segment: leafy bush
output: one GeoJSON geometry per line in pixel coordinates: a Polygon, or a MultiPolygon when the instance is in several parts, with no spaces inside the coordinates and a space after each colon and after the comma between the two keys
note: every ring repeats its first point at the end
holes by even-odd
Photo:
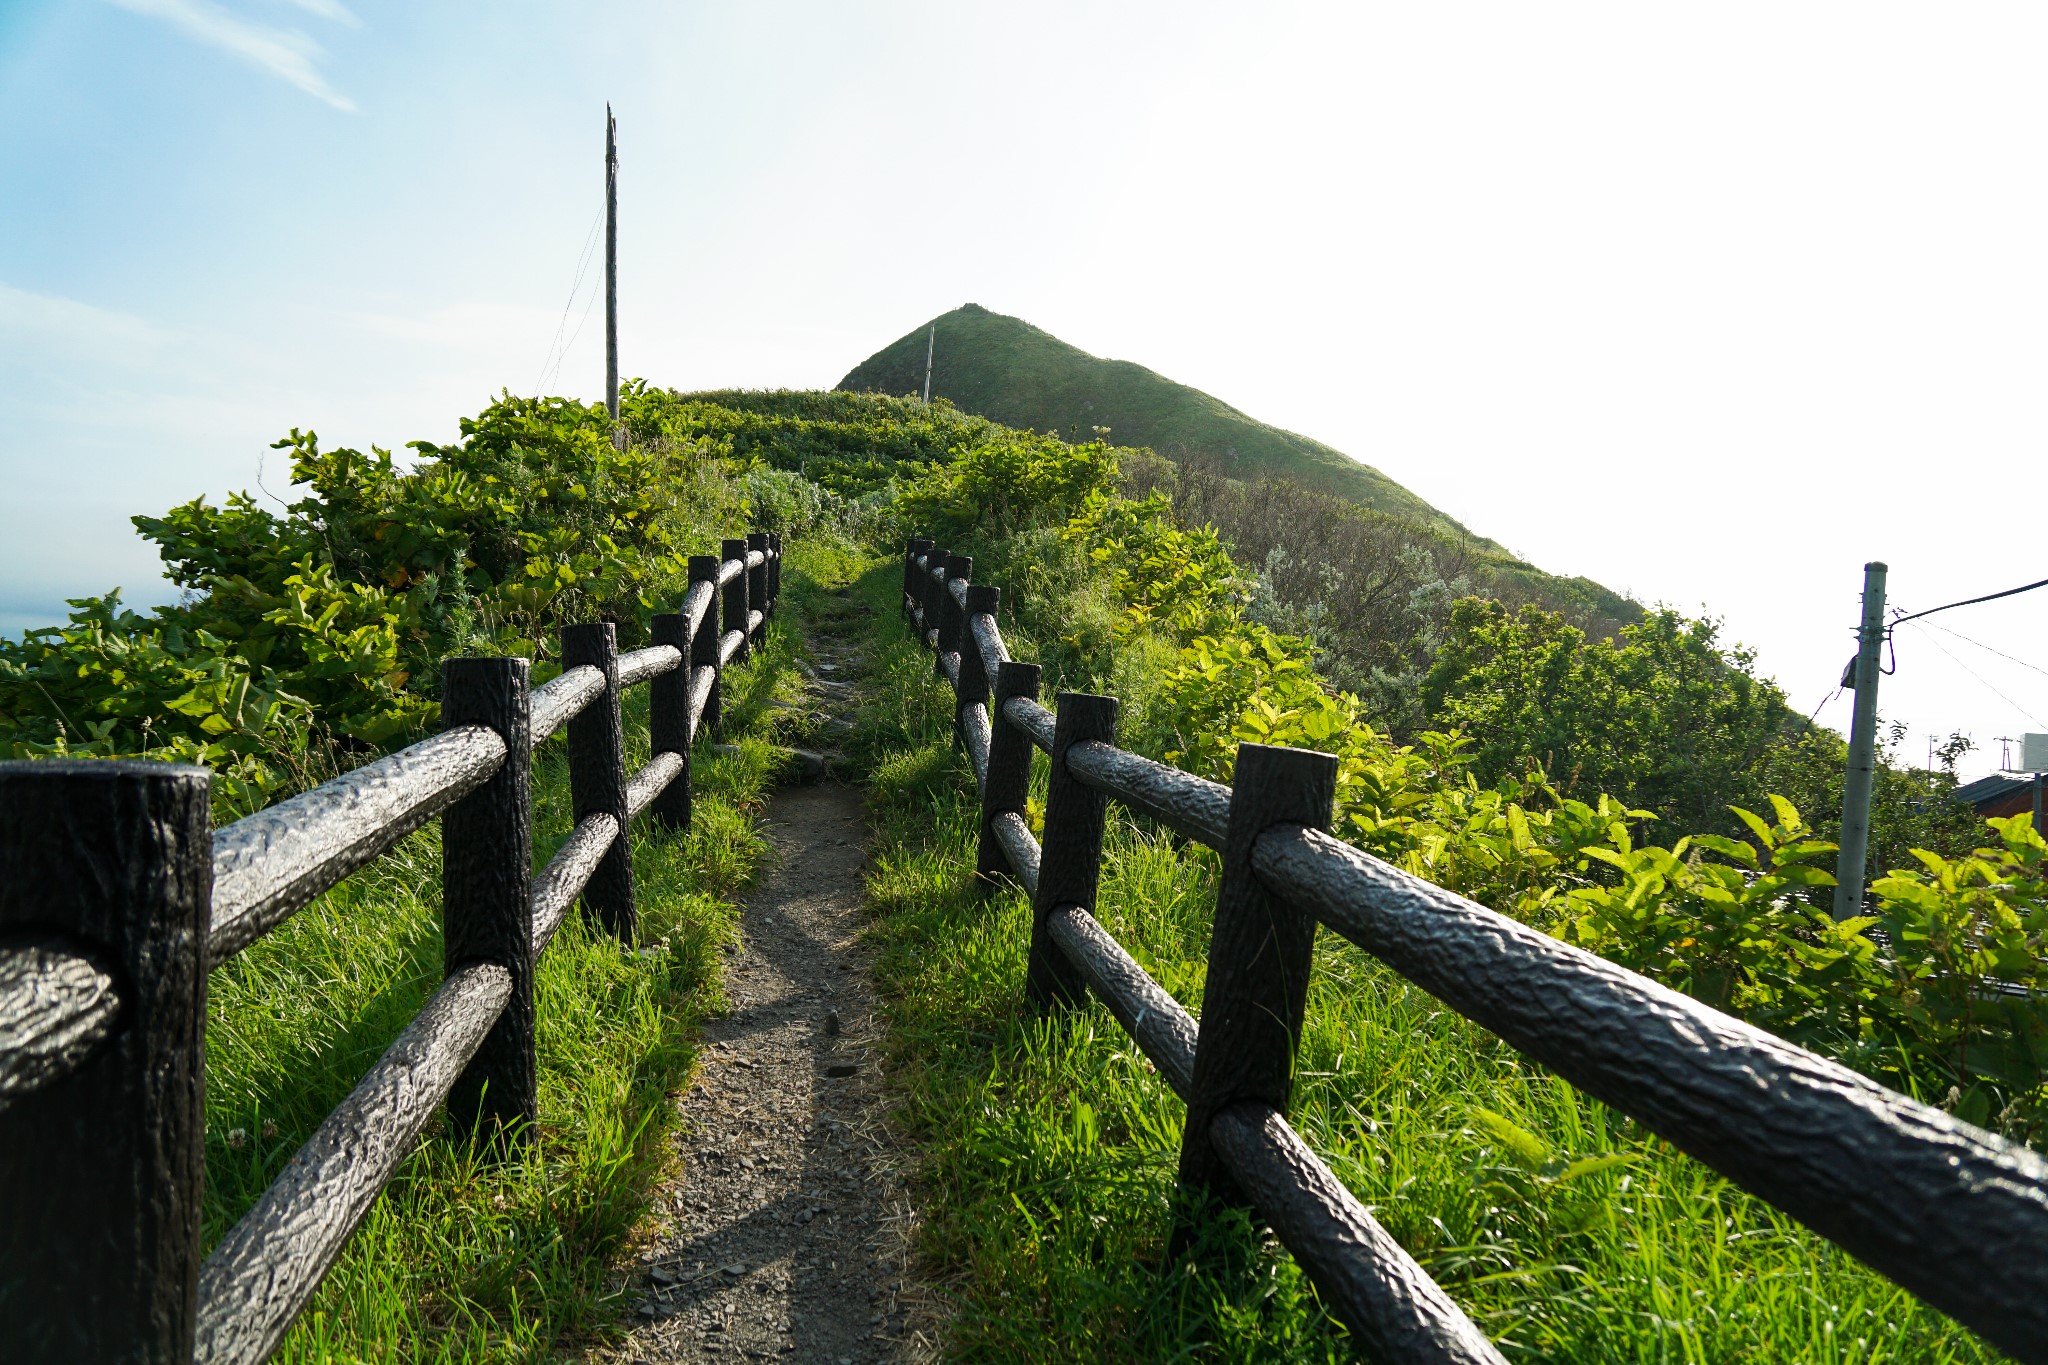
{"type": "Polygon", "coordinates": [[[1029,525],[1062,524],[1114,485],[1118,467],[1116,453],[1101,441],[1070,445],[1053,436],[1003,430],[1000,436],[953,449],[948,463],[933,466],[904,493],[900,510],[905,518],[937,535],[956,535],[980,526],[1006,532],[1029,525]]]}
{"type": "Polygon", "coordinates": [[[1783,709],[1775,688],[1749,674],[1747,655],[1721,652],[1712,625],[1657,611],[1613,641],[1590,642],[1554,614],[1467,600],[1454,609],[1460,639],[1441,656],[1452,715],[1474,720],[1485,740],[1427,730],[1403,745],[1370,723],[1364,703],[1318,677],[1312,643],[1248,620],[1242,576],[1211,529],[1179,527],[1157,493],[1140,500],[1092,498],[1059,534],[1094,571],[1035,612],[1065,646],[1089,592],[1109,592],[1123,649],[1163,637],[1174,653],[1138,696],[1129,743],[1163,760],[1227,783],[1239,742],[1318,748],[1338,758],[1334,832],[1386,861],[1878,1076],[2023,1138],[2038,1139],[2048,1095],[2048,998],[2041,959],[2048,923],[2047,845],[2022,820],[1993,823],[2004,844],[1955,861],[1920,852],[1921,869],[1895,872],[1875,883],[1879,914],[1836,923],[1829,912],[1836,845],[1816,835],[1791,800],[1765,793],[1771,820],[1731,803],[1712,828],[1661,845],[1645,837],[1664,817],[1600,791],[1587,770],[1692,809],[1756,776],[1755,748],[1772,744],[1783,709]],[[1556,755],[1575,763],[1570,783],[1554,782],[1528,739],[1545,728],[1576,745],[1556,755]]]}
{"type": "Polygon", "coordinates": [[[747,505],[714,441],[678,427],[667,404],[634,388],[626,400],[626,425],[646,430],[648,440],[619,450],[603,408],[560,400],[505,397],[463,424],[460,444],[413,443],[418,462],[404,469],[387,450],[321,449],[316,434],[295,430],[279,443],[305,496],[277,513],[238,493],[218,507],[200,498],[134,524],[159,550],[184,599],[147,616],[119,609],[117,595],[76,601],[70,623],[0,643],[0,743],[16,753],[134,754],[208,762],[233,784],[229,809],[246,805],[304,777],[294,757],[326,735],[360,751],[401,743],[433,720],[440,660],[459,651],[547,656],[553,628],[571,620],[614,619],[628,648],[643,638],[648,617],[681,594],[688,553],[743,523],[747,505]]]}
{"type": "Polygon", "coordinates": [[[118,591],[99,598],[74,599],[68,624],[29,632],[20,642],[0,641],[0,734],[6,757],[147,755],[164,761],[202,763],[215,769],[217,793],[226,809],[245,810],[259,804],[273,781],[264,757],[302,744],[312,709],[302,697],[258,685],[248,660],[205,631],[190,631],[121,609],[118,591]]]}
{"type": "Polygon", "coordinates": [[[1884,977],[1869,999],[1868,1035],[1896,1057],[1901,1080],[1932,1081],[1936,1094],[1969,1121],[1999,1126],[2038,1141],[2048,1120],[2048,924],[2048,847],[2027,814],[1987,822],[1999,842],[1958,860],[1918,851],[1921,869],[1896,868],[1873,884],[1879,899],[1877,919],[1891,948],[1877,965],[1884,977]]]}

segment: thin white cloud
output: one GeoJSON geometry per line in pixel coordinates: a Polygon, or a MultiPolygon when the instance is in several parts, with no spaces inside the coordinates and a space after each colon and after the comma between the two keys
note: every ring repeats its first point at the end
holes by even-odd
{"type": "Polygon", "coordinates": [[[20,360],[35,356],[54,356],[96,363],[118,360],[125,363],[139,357],[153,357],[175,339],[143,318],[59,296],[35,293],[0,282],[0,355],[20,360]]]}
{"type": "MultiPolygon", "coordinates": [[[[298,30],[277,29],[248,22],[209,0],[108,0],[113,4],[137,14],[165,20],[195,39],[224,50],[280,78],[337,109],[354,113],[354,103],[331,87],[314,65],[322,50],[316,42],[298,30]]],[[[294,0],[300,8],[331,17],[330,10],[354,19],[336,0],[294,0]]]]}
{"type": "Polygon", "coordinates": [[[273,0],[274,3],[286,4],[318,17],[350,27],[360,28],[361,24],[359,18],[337,0],[273,0]]]}

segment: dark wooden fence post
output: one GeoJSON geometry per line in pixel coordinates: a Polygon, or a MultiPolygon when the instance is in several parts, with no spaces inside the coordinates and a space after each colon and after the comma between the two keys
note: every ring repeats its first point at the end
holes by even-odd
{"type": "Polygon", "coordinates": [[[949,647],[949,628],[957,609],[950,590],[958,566],[964,562],[971,566],[971,558],[947,553],[938,560],[938,573],[930,582],[930,604],[926,613],[927,630],[937,630],[937,637],[933,645],[935,677],[946,678],[944,659],[949,647]]]}
{"type": "Polygon", "coordinates": [[[1066,769],[1065,752],[1075,743],[1091,740],[1114,744],[1119,705],[1114,697],[1063,692],[1058,697],[1037,896],[1035,900],[1026,993],[1032,1004],[1042,1007],[1082,1003],[1086,997],[1085,980],[1051,939],[1046,922],[1053,908],[1073,904],[1093,914],[1096,904],[1108,798],[1081,783],[1066,769]]]}
{"type": "Polygon", "coordinates": [[[504,1010],[447,1097],[447,1111],[455,1132],[500,1149],[533,1141],[538,1120],[538,1087],[533,989],[529,665],[524,658],[457,658],[444,662],[441,705],[444,725],[485,725],[500,734],[508,747],[505,762],[487,782],[448,808],[442,817],[444,968],[447,974],[477,962],[494,962],[508,969],[513,989],[504,1010]]]}
{"type": "Polygon", "coordinates": [[[922,548],[920,537],[907,538],[903,558],[903,570],[901,592],[900,613],[906,620],[910,619],[911,610],[910,599],[914,593],[915,560],[922,548]]]}
{"type": "Polygon", "coordinates": [[[0,936],[47,940],[89,957],[114,978],[121,1005],[117,1031],[74,1072],[0,1107],[0,1360],[12,1362],[146,1362],[150,1365],[189,1365],[195,1337],[204,1163],[205,946],[211,898],[210,774],[202,768],[138,762],[50,760],[0,763],[0,936]]]}
{"type": "Polygon", "coordinates": [[[919,633],[920,647],[930,647],[930,634],[938,625],[938,580],[951,556],[949,551],[935,547],[927,550],[925,567],[918,572],[918,598],[922,624],[919,633]]]}
{"type": "Polygon", "coordinates": [[[717,584],[720,560],[712,555],[694,555],[689,558],[689,576],[691,583],[708,582],[713,586],[712,597],[701,618],[697,631],[691,638],[686,662],[692,674],[697,667],[712,667],[713,679],[699,721],[699,732],[722,738],[721,680],[719,671],[720,611],[717,584]]]}
{"type": "Polygon", "coordinates": [[[742,641],[733,657],[733,662],[743,662],[750,657],[747,617],[749,609],[748,595],[749,575],[745,565],[746,543],[744,539],[724,539],[721,545],[721,556],[725,561],[740,560],[740,572],[725,587],[722,600],[723,614],[722,633],[742,632],[742,641]]]}
{"type": "Polygon", "coordinates": [[[1004,719],[1003,706],[1010,697],[1021,696],[1036,700],[1040,689],[1040,666],[1005,660],[1000,666],[990,703],[991,739],[987,774],[982,793],[981,828],[977,856],[976,877],[983,887],[994,887],[997,878],[1011,872],[1010,862],[993,828],[995,817],[1007,811],[1022,816],[1027,806],[1033,744],[1028,735],[1004,719]]]}
{"type": "MultiPolygon", "coordinates": [[[[955,725],[967,706],[977,702],[988,702],[990,686],[978,641],[972,629],[973,617],[982,614],[994,615],[999,607],[1000,593],[994,586],[969,584],[965,608],[961,610],[955,637],[960,655],[960,664],[956,694],[958,705],[955,725]]],[[[991,726],[996,722],[992,712],[991,726]]]]}
{"type": "Polygon", "coordinates": [[[967,555],[951,554],[947,561],[947,579],[940,605],[938,623],[941,634],[939,649],[943,652],[961,652],[964,648],[963,642],[966,614],[961,604],[951,590],[954,583],[966,584],[971,582],[973,558],[967,555]]]}
{"type": "Polygon", "coordinates": [[[1209,1141],[1210,1120],[1220,1109],[1245,1100],[1261,1101],[1285,1115],[1289,1109],[1293,1063],[1301,1032],[1317,922],[1313,915],[1270,894],[1252,873],[1252,849],[1261,834],[1279,824],[1328,830],[1332,816],[1338,759],[1324,753],[1246,743],[1238,746],[1220,879],[1179,1172],[1183,1186],[1213,1191],[1230,1203],[1246,1202],[1222,1167],[1209,1141]]]}
{"type": "Polygon", "coordinates": [[[780,573],[782,557],[782,535],[778,532],[771,532],[769,537],[768,586],[768,601],[767,612],[772,618],[779,604],[780,586],[780,573]]]}
{"type": "Polygon", "coordinates": [[[654,800],[648,810],[662,828],[686,832],[690,827],[692,773],[688,710],[689,706],[692,648],[685,619],[680,614],[662,613],[651,618],[652,643],[677,648],[683,662],[676,669],[657,675],[650,681],[650,746],[652,753],[675,753],[683,765],[671,783],[654,800]]]}
{"type": "Polygon", "coordinates": [[[922,604],[923,598],[921,581],[919,575],[923,572],[916,563],[917,558],[928,553],[932,548],[934,543],[930,538],[915,537],[908,540],[905,560],[903,590],[907,599],[904,605],[903,613],[906,620],[914,620],[913,608],[922,604]]]}
{"type": "Polygon", "coordinates": [[[768,588],[769,568],[769,538],[766,532],[754,532],[747,535],[746,543],[750,552],[758,550],[762,554],[763,563],[748,570],[750,607],[761,612],[763,621],[750,634],[753,643],[765,642],[768,615],[770,611],[768,588]]]}
{"type": "Polygon", "coordinates": [[[568,724],[568,742],[574,818],[579,821],[592,814],[610,814],[618,821],[619,834],[601,860],[582,894],[583,909],[623,942],[634,942],[637,926],[628,819],[615,627],[611,622],[567,626],[562,633],[564,670],[588,664],[599,669],[606,679],[605,691],[568,724]]]}

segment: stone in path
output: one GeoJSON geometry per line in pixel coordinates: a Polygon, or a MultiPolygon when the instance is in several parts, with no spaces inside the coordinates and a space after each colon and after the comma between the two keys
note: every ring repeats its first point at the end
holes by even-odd
{"type": "Polygon", "coordinates": [[[743,947],[728,965],[729,1015],[707,1023],[696,1079],[678,1102],[680,1175],[657,1199],[661,1228],[626,1287],[637,1311],[629,1339],[595,1357],[607,1362],[784,1360],[833,1364],[925,1359],[931,1351],[904,1268],[912,1214],[890,1159],[876,1044],[880,1027],[859,944],[865,823],[858,793],[834,782],[781,789],[768,808],[767,831],[776,852],[768,876],[743,906],[743,947]]]}

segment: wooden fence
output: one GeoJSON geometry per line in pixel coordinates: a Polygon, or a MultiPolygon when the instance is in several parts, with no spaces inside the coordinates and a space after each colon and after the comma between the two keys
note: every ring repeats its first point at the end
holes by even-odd
{"type": "Polygon", "coordinates": [[[671,830],[690,825],[692,739],[720,729],[722,668],[762,641],[780,589],[780,537],[759,532],[689,561],[690,586],[678,612],[653,618],[653,646],[619,655],[610,623],[565,628],[562,675],[529,693],[527,659],[463,658],[443,666],[442,733],[214,831],[205,769],[143,762],[53,761],[0,763],[0,1361],[253,1365],[270,1357],[436,1108],[445,1100],[453,1129],[498,1151],[534,1140],[538,1094],[532,971],[573,901],[622,942],[633,942],[637,918],[627,829],[643,811],[671,830]],[[242,1219],[201,1261],[206,974],[439,813],[442,818],[445,983],[242,1219]],[[538,876],[531,869],[530,753],[566,724],[575,830],[538,876]],[[629,778],[624,769],[621,692],[650,681],[650,761],[629,778]]]}
{"type": "Polygon", "coordinates": [[[913,538],[904,556],[904,612],[955,693],[957,734],[971,761],[982,799],[979,875],[1013,874],[1033,899],[1026,995],[1041,1008],[1079,1005],[1092,990],[1187,1104],[1180,1180],[1254,1210],[1292,1251],[1333,1311],[1379,1361],[1500,1362],[1496,1349],[1298,1136],[1286,1120],[1316,932],[1325,925],[1541,1064],[1808,1226],[2025,1362],[2048,1362],[2048,1163],[2035,1153],[1884,1088],[1824,1058],[1388,865],[1330,836],[1337,760],[1323,753],[1241,744],[1230,788],[1115,748],[1116,699],[1064,692],[1050,713],[1039,703],[1040,669],[1010,659],[997,625],[998,589],[970,582],[972,560],[913,538]],[[1093,918],[1109,799],[1223,855],[1199,1024],[1093,918]],[[1034,748],[1050,759],[1042,846],[1023,817],[1034,748]]]}

